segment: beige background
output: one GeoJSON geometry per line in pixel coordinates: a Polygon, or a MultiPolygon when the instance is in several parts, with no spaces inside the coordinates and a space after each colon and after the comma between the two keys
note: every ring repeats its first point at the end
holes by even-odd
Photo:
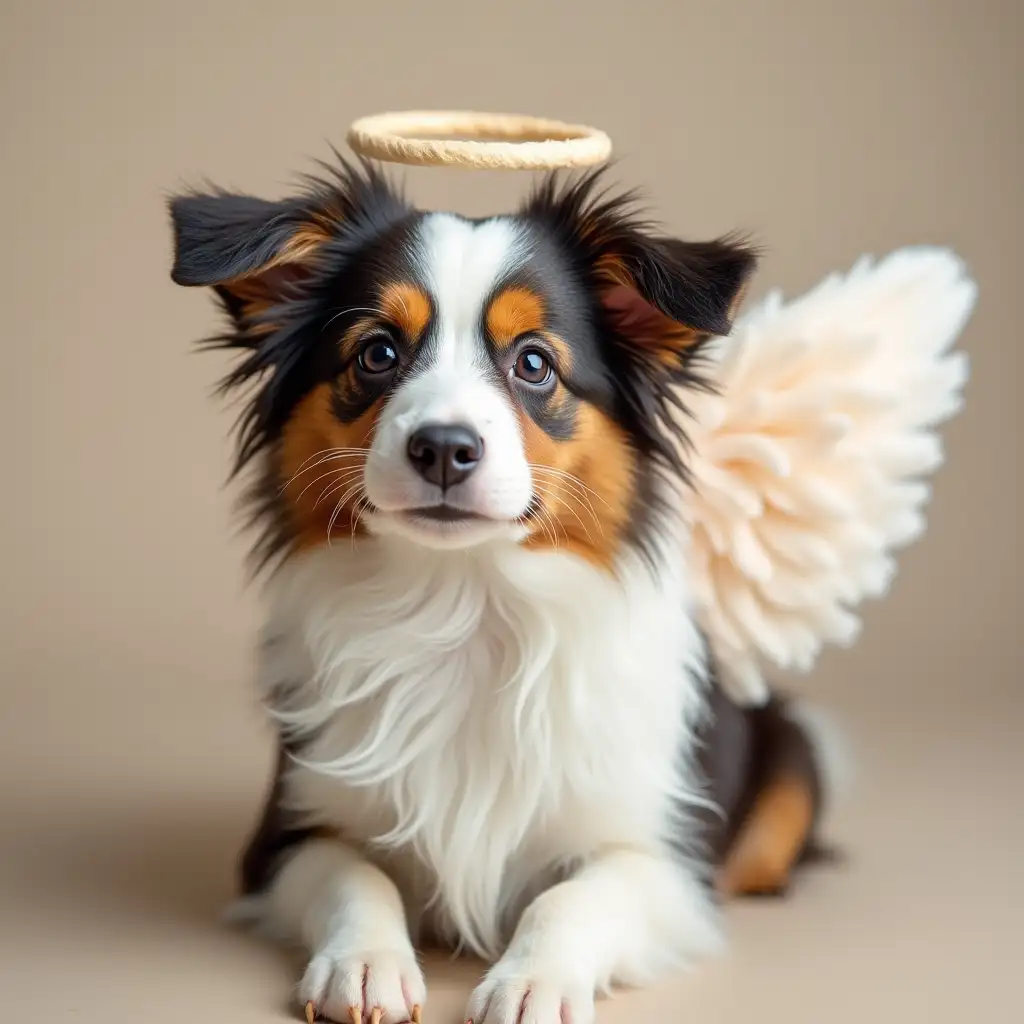
{"type": "MultiPolygon", "coordinates": [[[[1021,438],[1022,20],[1021,0],[809,0],[456,3],[254,2],[3,2],[0,11],[2,102],[0,277],[3,442],[2,687],[0,694],[0,1016],[12,1020],[272,1021],[284,1019],[296,965],[274,950],[219,928],[214,917],[230,892],[234,855],[262,785],[269,749],[248,689],[256,604],[247,592],[223,483],[231,415],[208,397],[222,364],[189,348],[214,323],[208,299],[171,286],[164,194],[204,178],[273,195],[360,114],[388,108],[450,106],[521,110],[599,124],[616,140],[622,182],[643,185],[671,228],[696,237],[737,227],[753,230],[769,249],[758,283],[799,290],[866,253],[921,241],[953,245],[981,282],[980,306],[962,341],[974,363],[966,413],[947,430],[949,463],[938,478],[929,536],[906,554],[891,597],[867,610],[865,635],[853,651],[829,654],[808,686],[844,713],[862,758],[861,786],[834,825],[851,858],[847,868],[808,875],[789,904],[733,907],[730,954],[693,974],[603,1006],[600,1021],[1009,1021],[1020,1008],[1019,955],[1024,946],[1020,541],[1018,495],[1021,438]]],[[[527,185],[524,177],[419,170],[408,173],[410,191],[424,203],[480,212],[508,207],[527,185]]],[[[455,1022],[475,966],[434,969],[430,1022],[455,1022]]]]}

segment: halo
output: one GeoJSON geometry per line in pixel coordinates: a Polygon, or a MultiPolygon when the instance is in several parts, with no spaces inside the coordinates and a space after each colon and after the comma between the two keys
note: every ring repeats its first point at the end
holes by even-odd
{"type": "Polygon", "coordinates": [[[596,128],[530,116],[459,111],[410,111],[374,115],[357,119],[348,130],[347,141],[352,150],[366,157],[393,163],[427,166],[455,166],[467,168],[533,170],[591,166],[608,160],[612,147],[609,136],[596,128]]]}

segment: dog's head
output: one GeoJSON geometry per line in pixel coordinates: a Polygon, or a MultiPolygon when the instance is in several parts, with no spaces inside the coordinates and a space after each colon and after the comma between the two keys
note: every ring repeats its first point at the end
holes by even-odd
{"type": "Polygon", "coordinates": [[[214,287],[230,319],[230,330],[213,341],[243,353],[225,386],[255,385],[241,423],[239,467],[259,457],[254,512],[264,526],[261,555],[326,543],[338,534],[402,535],[426,546],[469,547],[502,539],[537,547],[563,547],[608,566],[623,543],[642,542],[661,472],[684,473],[672,407],[699,380],[695,361],[704,339],[729,331],[731,314],[755,259],[750,249],[734,241],[686,242],[655,234],[634,216],[629,199],[597,195],[597,174],[563,184],[548,179],[517,214],[477,220],[413,209],[374,169],[343,164],[296,197],[275,202],[221,192],[185,194],[170,203],[177,247],[172,278],[181,285],[214,287]]]}

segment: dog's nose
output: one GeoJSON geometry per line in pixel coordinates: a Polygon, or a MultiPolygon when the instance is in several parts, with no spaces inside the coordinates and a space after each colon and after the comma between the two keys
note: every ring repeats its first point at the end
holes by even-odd
{"type": "Polygon", "coordinates": [[[407,449],[409,461],[419,474],[429,482],[445,489],[461,482],[470,476],[483,457],[483,440],[473,428],[460,424],[428,424],[417,429],[409,438],[407,449]]]}

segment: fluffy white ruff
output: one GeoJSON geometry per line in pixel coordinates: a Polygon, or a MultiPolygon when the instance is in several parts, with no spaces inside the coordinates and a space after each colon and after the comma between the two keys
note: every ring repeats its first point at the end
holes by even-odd
{"type": "Polygon", "coordinates": [[[262,683],[268,704],[284,726],[304,740],[300,761],[287,778],[286,801],[320,823],[335,824],[353,846],[368,851],[396,882],[413,919],[421,918],[484,957],[497,956],[526,904],[566,869],[597,862],[617,850],[641,855],[641,863],[663,866],[636,870],[637,893],[626,882],[606,887],[609,901],[603,908],[598,885],[568,926],[583,936],[591,927],[623,936],[603,962],[609,975],[632,980],[715,945],[713,915],[687,862],[669,853],[668,844],[689,835],[678,802],[694,799],[695,784],[685,758],[702,705],[703,652],[685,579],[678,568],[679,537],[664,538],[657,575],[638,558],[623,562],[618,579],[565,552],[537,553],[503,542],[460,552],[437,552],[390,537],[323,549],[285,564],[272,581],[262,683]],[[616,907],[636,900],[617,933],[616,907]]]}
{"type": "Polygon", "coordinates": [[[863,599],[883,594],[896,571],[892,552],[922,535],[929,487],[920,480],[942,464],[942,446],[934,427],[958,412],[968,371],[966,355],[949,352],[972,312],[977,289],[954,253],[934,248],[907,248],[876,263],[865,257],[846,275],[833,275],[802,297],[785,305],[777,292],[739,320],[731,337],[716,341],[714,375],[722,393],[692,400],[695,486],[687,513],[693,527],[692,572],[703,623],[734,699],[758,703],[768,696],[763,666],[808,670],[825,642],[851,643],[861,624],[852,609],[863,599]]]}

